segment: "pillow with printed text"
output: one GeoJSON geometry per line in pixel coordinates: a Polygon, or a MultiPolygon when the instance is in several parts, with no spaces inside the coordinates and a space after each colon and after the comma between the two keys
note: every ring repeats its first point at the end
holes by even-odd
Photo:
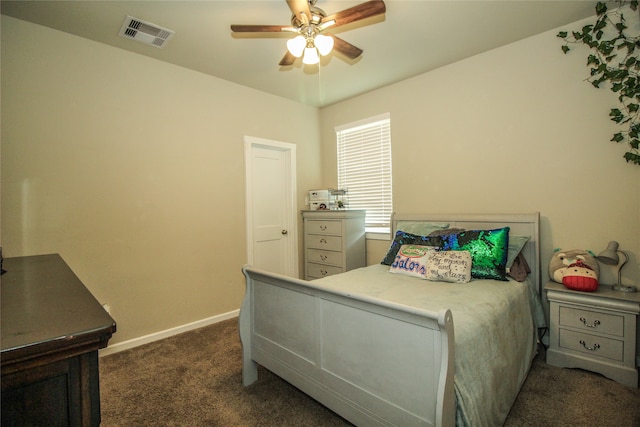
{"type": "Polygon", "coordinates": [[[441,251],[439,252],[433,251],[427,254],[427,262],[425,278],[428,280],[458,283],[468,283],[471,279],[472,258],[469,251],[441,251]]]}
{"type": "Polygon", "coordinates": [[[407,275],[424,279],[426,272],[426,266],[428,254],[435,251],[435,247],[416,245],[402,245],[397,253],[394,261],[389,268],[389,272],[399,274],[407,275]]]}

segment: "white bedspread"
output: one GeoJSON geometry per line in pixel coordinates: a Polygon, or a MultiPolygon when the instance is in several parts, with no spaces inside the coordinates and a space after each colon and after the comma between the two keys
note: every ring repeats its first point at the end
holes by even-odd
{"type": "Polygon", "coordinates": [[[531,293],[527,282],[484,280],[473,280],[469,283],[459,284],[426,281],[413,277],[388,273],[388,265],[374,265],[317,280],[313,283],[353,294],[363,295],[428,310],[450,309],[453,316],[455,340],[455,368],[454,381],[457,404],[456,423],[463,426],[498,426],[503,424],[529,370],[536,348],[536,331],[531,293]]]}

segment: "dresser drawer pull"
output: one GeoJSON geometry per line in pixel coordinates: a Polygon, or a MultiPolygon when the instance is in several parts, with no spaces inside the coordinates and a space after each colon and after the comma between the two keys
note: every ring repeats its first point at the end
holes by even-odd
{"type": "Polygon", "coordinates": [[[324,255],[320,255],[320,257],[322,261],[326,261],[328,258],[328,256],[324,255]]]}
{"type": "Polygon", "coordinates": [[[325,225],[320,225],[320,229],[323,231],[326,231],[327,230],[327,226],[325,225]]]}
{"type": "Polygon", "coordinates": [[[329,273],[328,272],[327,270],[322,270],[321,268],[320,272],[322,276],[325,276],[329,273]]]}
{"type": "Polygon", "coordinates": [[[327,240],[323,238],[321,238],[320,241],[320,243],[322,243],[326,244],[327,242],[327,240]]]}
{"type": "Polygon", "coordinates": [[[579,320],[586,326],[590,328],[596,328],[599,324],[600,326],[600,322],[599,320],[595,320],[592,324],[588,324],[586,319],[584,317],[580,317],[579,320]]]}
{"type": "Polygon", "coordinates": [[[586,349],[590,351],[595,351],[600,348],[600,345],[596,343],[592,346],[594,347],[588,347],[583,339],[578,342],[586,349]]]}

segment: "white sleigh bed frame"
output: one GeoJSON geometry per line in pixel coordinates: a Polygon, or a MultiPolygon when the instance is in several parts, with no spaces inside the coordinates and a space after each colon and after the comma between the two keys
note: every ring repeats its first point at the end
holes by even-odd
{"type": "MultiPolygon", "coordinates": [[[[454,390],[454,320],[449,309],[432,312],[376,299],[325,289],[311,281],[305,281],[266,272],[245,265],[243,272],[246,278],[246,293],[239,317],[240,333],[243,349],[243,383],[246,387],[258,379],[258,363],[281,377],[352,423],[365,426],[453,426],[457,417],[454,390]]],[[[522,252],[531,269],[530,277],[540,295],[539,231],[539,213],[529,214],[412,214],[394,215],[393,230],[399,221],[449,222],[450,228],[489,229],[510,226],[512,235],[528,235],[530,239],[522,252]]]]}

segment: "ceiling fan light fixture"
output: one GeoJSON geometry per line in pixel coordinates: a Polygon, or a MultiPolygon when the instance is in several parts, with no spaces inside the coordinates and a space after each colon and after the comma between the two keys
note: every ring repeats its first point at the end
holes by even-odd
{"type": "Polygon", "coordinates": [[[332,37],[319,34],[314,38],[314,43],[321,55],[325,56],[330,53],[333,48],[334,43],[334,39],[332,37]]]}
{"type": "Polygon", "coordinates": [[[300,57],[303,53],[307,44],[306,40],[303,36],[299,35],[294,38],[287,41],[287,48],[292,55],[296,57],[300,57]]]}
{"type": "Polygon", "coordinates": [[[292,65],[298,57],[303,57],[303,64],[316,64],[320,62],[320,55],[325,56],[334,50],[353,61],[363,53],[361,49],[334,35],[324,36],[319,35],[324,30],[349,24],[375,16],[382,15],[386,12],[385,0],[370,0],[329,15],[315,5],[318,0],[285,0],[291,13],[291,26],[275,25],[231,25],[231,31],[235,33],[270,33],[293,32],[297,33],[294,39],[287,41],[287,52],[279,62],[280,66],[287,67],[292,65]]]}
{"type": "Polygon", "coordinates": [[[317,49],[314,47],[305,47],[304,52],[303,63],[309,65],[313,65],[319,63],[319,58],[317,49]]]}

